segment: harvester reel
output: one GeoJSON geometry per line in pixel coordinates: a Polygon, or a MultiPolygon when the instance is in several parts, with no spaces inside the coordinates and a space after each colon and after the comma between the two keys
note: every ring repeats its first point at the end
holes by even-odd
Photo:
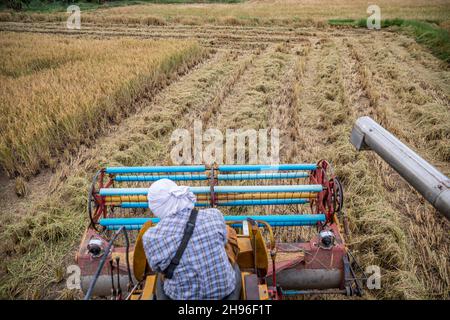
{"type": "MultiPolygon", "coordinates": [[[[342,262],[348,253],[336,217],[345,222],[343,208],[343,189],[339,180],[335,177],[330,164],[324,160],[314,163],[308,163],[272,165],[219,165],[211,167],[205,165],[175,166],[109,167],[96,172],[88,194],[88,211],[90,222],[77,256],[77,260],[83,275],[84,291],[92,277],[98,274],[98,286],[94,284],[96,296],[108,296],[111,291],[111,267],[104,266],[105,259],[112,261],[126,260],[127,264],[115,268],[118,278],[116,287],[128,292],[132,285],[129,263],[128,231],[132,234],[134,276],[141,284],[132,291],[135,298],[144,299],[153,297],[156,277],[146,265],[145,253],[136,244],[142,242],[138,238],[145,230],[144,226],[156,225],[160,219],[151,215],[147,200],[148,186],[154,181],[165,178],[185,184],[197,197],[196,207],[218,207],[223,210],[225,222],[239,233],[237,243],[240,253],[238,264],[244,280],[244,299],[278,299],[291,295],[313,294],[322,290],[343,293],[345,286],[353,285],[356,278],[348,262],[344,270],[342,262]],[[283,228],[280,233],[309,234],[310,239],[299,241],[275,241],[272,228],[283,228]],[[107,252],[119,234],[124,233],[128,246],[115,242],[111,254],[100,257],[98,252],[107,252]],[[311,205],[311,213],[305,212],[292,204],[311,205]],[[265,210],[269,214],[254,214],[265,210]],[[154,290],[144,294],[145,288],[154,290]],[[248,221],[257,221],[249,226],[248,221]],[[285,214],[275,214],[280,211],[285,214]]],[[[353,294],[352,286],[347,293],[353,294]]]]}
{"type": "Polygon", "coordinates": [[[333,184],[334,188],[333,195],[334,211],[340,216],[342,212],[342,209],[344,200],[343,191],[343,187],[340,181],[337,177],[333,177],[333,184]]]}

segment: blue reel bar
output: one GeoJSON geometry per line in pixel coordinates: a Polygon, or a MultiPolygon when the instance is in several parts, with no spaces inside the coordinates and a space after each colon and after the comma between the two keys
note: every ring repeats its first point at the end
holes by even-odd
{"type": "MultiPolygon", "coordinates": [[[[277,186],[214,186],[213,189],[216,194],[225,193],[278,193],[282,192],[286,193],[303,192],[322,192],[322,185],[279,185],[277,186]]],[[[102,196],[119,196],[142,195],[147,195],[148,191],[148,188],[103,188],[98,192],[102,196]]],[[[190,191],[196,194],[206,194],[211,193],[211,187],[189,187],[190,191]]]]}
{"type": "Polygon", "coordinates": [[[219,165],[217,169],[221,172],[226,172],[247,171],[273,171],[298,170],[313,170],[317,169],[317,164],[281,164],[279,165],[219,165]]]}
{"type": "MultiPolygon", "coordinates": [[[[121,196],[142,195],[147,195],[148,191],[148,188],[103,188],[99,190],[99,195],[104,196],[121,196]]],[[[209,187],[190,187],[190,191],[191,191],[195,194],[203,194],[210,193],[211,191],[209,187]]]]}
{"type": "MultiPolygon", "coordinates": [[[[110,174],[118,174],[141,173],[171,173],[194,172],[205,172],[207,169],[205,165],[195,165],[191,166],[153,166],[131,167],[109,167],[105,168],[105,173],[110,174]]],[[[306,170],[308,171],[317,169],[317,164],[281,164],[279,165],[219,165],[217,169],[221,172],[229,172],[252,171],[274,171],[272,172],[283,171],[306,170]]]]}
{"type": "MultiPolygon", "coordinates": [[[[325,222],[325,214],[296,214],[294,215],[271,215],[263,216],[265,215],[242,216],[225,216],[225,221],[231,221],[241,222],[250,218],[254,220],[264,221],[275,227],[305,226],[313,226],[325,222]]],[[[99,221],[100,225],[105,227],[109,230],[116,230],[123,226],[124,226],[129,230],[139,230],[142,226],[142,225],[148,221],[155,223],[159,223],[159,218],[104,218],[99,221]]],[[[241,224],[234,224],[231,226],[238,226],[241,224]]]]}
{"type": "Polygon", "coordinates": [[[192,174],[190,175],[156,175],[150,176],[128,175],[119,175],[114,178],[115,181],[122,182],[153,182],[162,179],[169,179],[175,181],[187,181],[204,180],[208,180],[208,176],[205,174],[192,174]]]}
{"type": "MultiPolygon", "coordinates": [[[[109,167],[105,168],[105,173],[113,176],[114,181],[121,182],[152,182],[163,178],[170,179],[174,181],[205,181],[210,178],[209,169],[204,165],[194,165],[192,166],[154,166],[132,167],[109,167]]],[[[317,169],[317,164],[282,164],[280,165],[220,165],[215,169],[217,172],[217,179],[225,181],[242,180],[287,179],[294,179],[305,178],[309,176],[308,171],[317,169]],[[258,173],[238,173],[236,172],[260,172],[258,173]],[[224,172],[233,172],[230,174],[224,174],[224,172]],[[297,171],[295,172],[282,172],[284,171],[297,171]]]]}
{"type": "Polygon", "coordinates": [[[195,166],[154,166],[132,167],[108,167],[105,169],[105,173],[110,174],[120,174],[141,173],[173,173],[196,172],[206,172],[206,165],[197,165],[195,166]]]}

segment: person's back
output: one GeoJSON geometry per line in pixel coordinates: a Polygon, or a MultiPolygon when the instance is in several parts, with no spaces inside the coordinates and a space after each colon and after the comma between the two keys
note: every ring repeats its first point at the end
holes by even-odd
{"type": "MultiPolygon", "coordinates": [[[[224,247],[227,241],[226,226],[221,212],[216,209],[199,210],[193,234],[171,279],[164,279],[164,293],[173,299],[222,299],[230,294],[235,289],[235,272],[229,261],[224,247]]],[[[158,272],[164,271],[170,263],[176,252],[183,236],[185,227],[191,213],[193,206],[189,205],[178,209],[164,216],[156,226],[149,229],[143,237],[143,245],[151,268],[158,272]]],[[[151,207],[151,198],[156,196],[149,193],[149,202],[151,207]]]]}

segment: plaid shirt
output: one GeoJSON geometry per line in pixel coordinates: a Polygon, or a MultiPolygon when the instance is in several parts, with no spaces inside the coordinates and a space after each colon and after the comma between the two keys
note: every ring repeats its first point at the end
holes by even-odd
{"type": "MultiPolygon", "coordinates": [[[[223,216],[218,209],[209,209],[199,210],[193,234],[171,279],[164,279],[164,290],[166,295],[173,299],[180,300],[205,299],[222,299],[231,293],[235,287],[235,275],[234,270],[229,261],[224,247],[227,241],[226,227],[223,216]]],[[[145,251],[150,267],[155,271],[160,272],[166,269],[177,250],[183,236],[184,230],[190,214],[190,209],[186,209],[163,218],[156,226],[151,228],[144,234],[143,243],[145,251]]]]}

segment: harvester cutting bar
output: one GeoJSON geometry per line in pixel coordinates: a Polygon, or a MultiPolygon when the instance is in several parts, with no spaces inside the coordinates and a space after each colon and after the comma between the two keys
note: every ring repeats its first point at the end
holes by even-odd
{"type": "MultiPolygon", "coordinates": [[[[322,185],[277,185],[273,186],[225,186],[203,187],[189,187],[190,191],[196,194],[210,194],[211,192],[218,193],[248,193],[261,192],[268,193],[307,192],[321,192],[323,189],[322,185]]],[[[148,188],[102,188],[98,191],[100,196],[119,196],[146,195],[148,192],[148,188]]]]}
{"type": "MultiPolygon", "coordinates": [[[[324,214],[298,214],[294,215],[269,215],[265,216],[261,215],[243,216],[224,216],[226,222],[237,222],[237,224],[231,226],[239,226],[239,222],[245,221],[249,218],[254,220],[267,222],[269,224],[273,227],[302,226],[313,226],[325,222],[326,219],[324,214]]],[[[152,223],[158,223],[160,218],[104,218],[99,221],[100,225],[104,226],[109,230],[116,230],[123,226],[125,226],[127,230],[139,230],[142,226],[142,225],[148,221],[152,221],[152,223]]]]}

